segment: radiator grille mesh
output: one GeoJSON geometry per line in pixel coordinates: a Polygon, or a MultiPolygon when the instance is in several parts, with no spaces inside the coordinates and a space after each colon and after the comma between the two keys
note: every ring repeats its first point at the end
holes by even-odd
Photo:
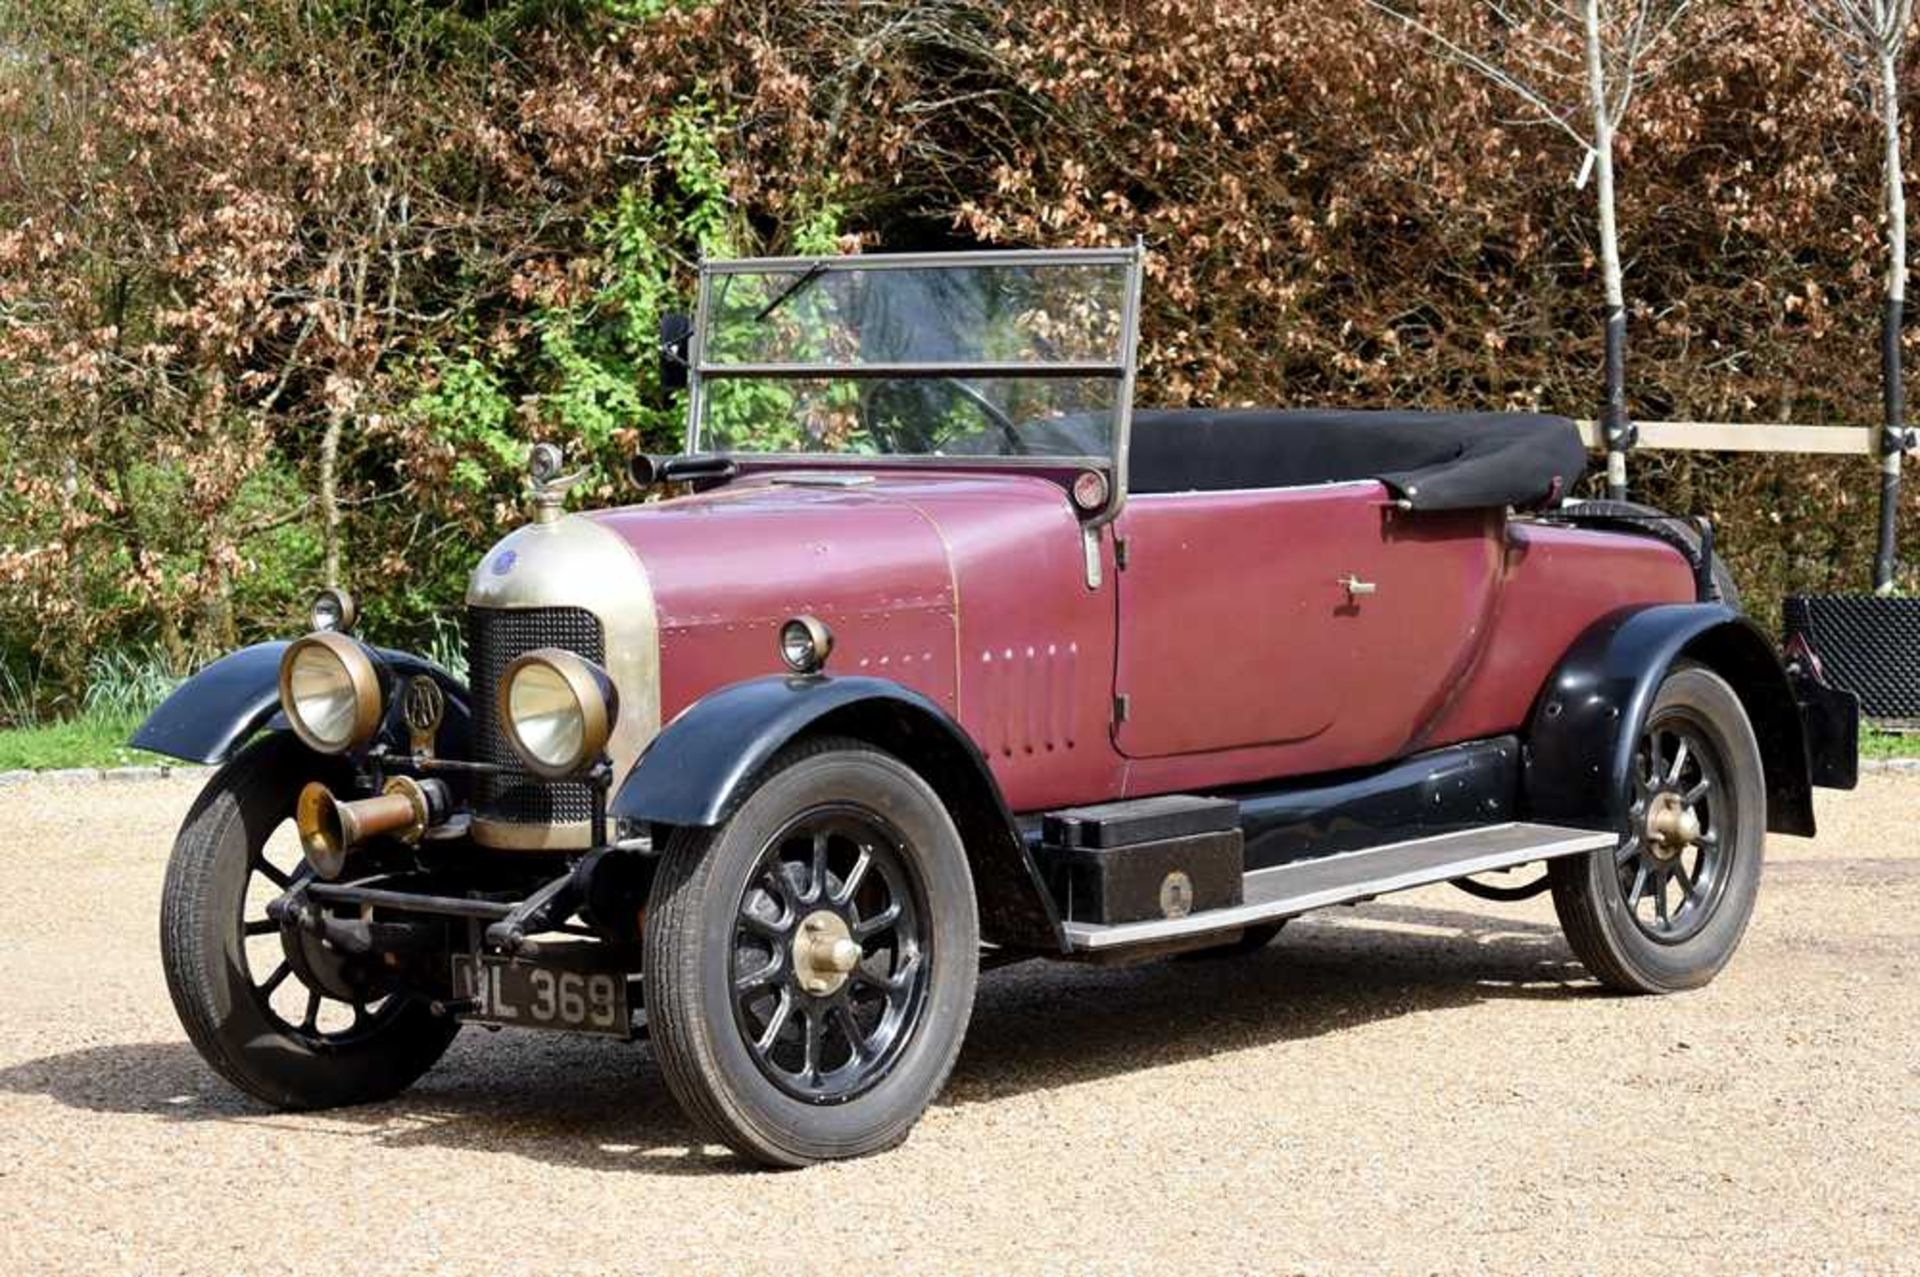
{"type": "MultiPolygon", "coordinates": [[[[500,725],[496,703],[499,683],[508,665],[521,654],[542,647],[563,648],[604,666],[604,635],[598,619],[585,609],[566,607],[499,609],[474,607],[467,611],[467,640],[472,692],[473,744],[476,760],[511,765],[517,762],[500,725]]],[[[506,823],[541,824],[583,822],[591,817],[591,788],[583,782],[552,783],[529,778],[482,775],[476,787],[476,814],[482,819],[506,823]]]]}

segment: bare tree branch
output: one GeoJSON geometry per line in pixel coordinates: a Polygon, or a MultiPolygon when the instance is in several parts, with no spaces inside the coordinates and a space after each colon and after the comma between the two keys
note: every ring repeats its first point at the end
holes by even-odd
{"type": "Polygon", "coordinates": [[[1444,56],[1521,99],[1577,143],[1587,153],[1581,182],[1590,167],[1596,176],[1595,194],[1606,317],[1604,382],[1609,494],[1617,498],[1626,493],[1625,450],[1632,441],[1624,387],[1625,293],[1618,234],[1614,173],[1614,135],[1631,107],[1636,90],[1654,76],[1653,51],[1664,44],[1692,2],[1684,0],[1481,0],[1503,40],[1499,50],[1482,53],[1410,13],[1402,0],[1366,0],[1369,5],[1423,36],[1444,56]],[[1573,80],[1582,86],[1577,99],[1556,100],[1549,86],[1573,80]],[[1578,78],[1562,66],[1571,61],[1579,66],[1578,78]]]}
{"type": "Polygon", "coordinates": [[[1555,105],[1524,78],[1510,72],[1494,61],[1479,55],[1387,0],[1365,0],[1371,7],[1396,20],[1435,44],[1444,55],[1482,76],[1495,85],[1513,94],[1542,114],[1546,122],[1558,128],[1583,148],[1592,147],[1588,137],[1580,131],[1564,108],[1555,105]]]}
{"type": "Polygon", "coordinates": [[[1912,23],[1914,0],[1802,0],[1803,8],[1826,35],[1860,87],[1866,90],[1881,124],[1883,141],[1883,210],[1886,221],[1888,260],[1884,286],[1881,335],[1882,405],[1880,516],[1873,580],[1876,593],[1891,593],[1894,581],[1896,524],[1906,432],[1902,349],[1907,268],[1907,234],[1900,116],[1899,73],[1912,23]]]}

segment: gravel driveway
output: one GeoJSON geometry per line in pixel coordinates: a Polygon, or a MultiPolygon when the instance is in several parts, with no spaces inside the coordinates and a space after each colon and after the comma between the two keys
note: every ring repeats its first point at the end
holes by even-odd
{"type": "Polygon", "coordinates": [[[1820,840],[1775,839],[1757,918],[1733,967],[1704,992],[1658,1000],[1601,996],[1572,962],[1545,900],[1491,906],[1442,887],[1300,921],[1260,957],[1221,964],[1166,963],[1102,970],[1033,963],[988,974],[954,1083],[903,1149],[865,1162],[759,1175],[692,1139],[644,1047],[470,1030],[422,1084],[393,1104],[318,1115],[276,1115],[238,1097],[204,1069],[173,1018],[158,965],[155,918],[164,853],[197,782],[33,782],[0,791],[0,1274],[84,1272],[813,1272],[1626,1270],[1802,1272],[1920,1270],[1920,778],[1879,775],[1851,795],[1822,794],[1820,840]]]}

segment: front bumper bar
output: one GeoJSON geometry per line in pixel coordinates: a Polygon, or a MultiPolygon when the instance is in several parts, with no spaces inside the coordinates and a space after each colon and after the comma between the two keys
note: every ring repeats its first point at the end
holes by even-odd
{"type": "MultiPolygon", "coordinates": [[[[405,880],[383,876],[344,884],[309,878],[299,880],[266,908],[270,917],[284,925],[293,925],[353,954],[444,946],[450,922],[467,922],[470,935],[468,950],[484,950],[512,957],[535,957],[556,947],[532,939],[539,934],[562,930],[586,901],[592,877],[613,849],[594,851],[519,899],[490,898],[483,895],[453,895],[431,890],[409,890],[396,884],[405,880]],[[374,911],[412,916],[416,921],[375,921],[374,911]],[[358,917],[341,916],[340,910],[357,910],[358,917]]],[[[603,948],[624,953],[626,947],[609,943],[603,948]]]]}

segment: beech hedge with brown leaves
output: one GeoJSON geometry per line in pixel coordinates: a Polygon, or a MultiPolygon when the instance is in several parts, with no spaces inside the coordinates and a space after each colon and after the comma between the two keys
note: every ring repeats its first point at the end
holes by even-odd
{"type": "MultiPolygon", "coordinates": [[[[649,335],[660,311],[684,301],[700,253],[1145,242],[1150,252],[1140,402],[1538,409],[1592,417],[1600,395],[1601,316],[1592,205],[1576,145],[1360,0],[1217,0],[1216,4],[599,0],[463,3],[285,0],[176,6],[58,2],[0,16],[0,112],[9,146],[0,175],[0,660],[46,709],[75,701],[98,650],[150,644],[175,668],[291,626],[330,567],[360,594],[379,638],[418,642],[457,608],[460,578],[483,546],[518,518],[518,461],[529,441],[552,437],[597,464],[590,500],[620,500],[623,455],[678,445],[676,402],[654,382],[649,335]]],[[[1796,5],[1703,1],[1618,141],[1635,417],[1871,424],[1877,409],[1878,148],[1869,111],[1796,5]]],[[[1721,545],[1756,611],[1771,617],[1783,592],[1863,588],[1872,547],[1875,478],[1869,460],[1635,454],[1636,495],[1721,521],[1721,545]]],[[[1425,16],[1489,50],[1502,38],[1474,0],[1432,0],[1425,16]]],[[[1902,506],[1902,542],[1920,537],[1913,497],[1902,506]]]]}

